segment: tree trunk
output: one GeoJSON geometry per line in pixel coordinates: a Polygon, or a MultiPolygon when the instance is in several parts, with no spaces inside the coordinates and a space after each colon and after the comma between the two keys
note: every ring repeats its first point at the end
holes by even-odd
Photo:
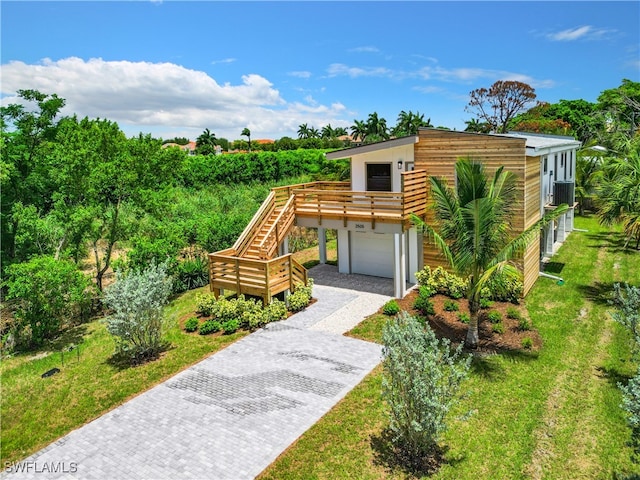
{"type": "Polygon", "coordinates": [[[474,300],[469,300],[470,319],[466,337],[465,342],[465,347],[473,349],[477,348],[479,340],[478,315],[480,308],[479,302],[474,300]]]}

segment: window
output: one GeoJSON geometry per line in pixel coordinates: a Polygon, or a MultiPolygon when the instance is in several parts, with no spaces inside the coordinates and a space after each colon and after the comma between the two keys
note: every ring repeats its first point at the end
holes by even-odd
{"type": "Polygon", "coordinates": [[[391,178],[391,163],[370,163],[366,165],[366,187],[367,191],[392,191],[391,178]]]}
{"type": "Polygon", "coordinates": [[[545,175],[548,171],[548,157],[546,156],[544,157],[543,158],[543,172],[545,175]]]}
{"type": "Polygon", "coordinates": [[[569,179],[572,179],[573,177],[573,151],[570,152],[569,171],[569,179]]]}

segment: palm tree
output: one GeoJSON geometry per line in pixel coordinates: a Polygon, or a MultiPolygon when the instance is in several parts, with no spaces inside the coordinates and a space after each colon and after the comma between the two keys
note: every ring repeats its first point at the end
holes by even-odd
{"type": "Polygon", "coordinates": [[[249,128],[246,127],[242,130],[241,135],[242,136],[246,136],[248,139],[248,147],[249,153],[251,150],[251,133],[249,129],[249,128]]]}
{"type": "Polygon", "coordinates": [[[416,216],[412,218],[417,227],[429,236],[456,273],[468,279],[467,298],[471,317],[465,341],[467,347],[476,348],[478,343],[478,315],[480,307],[480,293],[493,275],[505,275],[510,278],[520,278],[520,273],[512,262],[538,234],[540,227],[567,211],[567,206],[563,205],[514,238],[511,228],[511,221],[516,201],[516,176],[500,167],[495,173],[491,181],[487,178],[483,164],[470,159],[459,159],[455,166],[457,182],[455,188],[451,188],[442,179],[430,177],[431,191],[434,200],[438,232],[416,216]]]}
{"type": "Polygon", "coordinates": [[[364,121],[358,120],[354,120],[354,125],[350,127],[354,140],[358,140],[364,143],[368,133],[367,125],[364,121]]]}
{"type": "Polygon", "coordinates": [[[342,127],[336,127],[334,130],[334,136],[337,137],[344,136],[348,135],[348,132],[346,128],[342,127]]]}
{"type": "Polygon", "coordinates": [[[367,120],[367,135],[372,136],[384,140],[389,139],[389,135],[388,128],[386,123],[386,119],[382,118],[378,116],[377,112],[372,112],[369,116],[367,120]]]}
{"type": "Polygon", "coordinates": [[[306,138],[319,138],[320,136],[320,132],[314,127],[310,127],[308,131],[308,137],[306,138]]]}
{"type": "Polygon", "coordinates": [[[299,125],[299,128],[297,132],[299,140],[300,139],[310,138],[309,137],[309,127],[307,123],[306,123],[299,125]]]}
{"type": "Polygon", "coordinates": [[[217,140],[215,134],[206,128],[201,135],[197,138],[196,143],[196,149],[199,154],[207,155],[215,153],[215,148],[217,140]]]}
{"type": "Polygon", "coordinates": [[[595,192],[597,186],[602,175],[602,166],[603,162],[602,155],[591,151],[583,151],[578,153],[576,160],[575,194],[579,201],[579,214],[583,216],[586,199],[591,197],[595,192]]]}
{"type": "Polygon", "coordinates": [[[491,127],[489,123],[485,122],[480,122],[477,118],[472,118],[472,119],[464,122],[467,126],[464,131],[466,132],[481,133],[488,133],[491,131],[491,127]]]}
{"type": "Polygon", "coordinates": [[[640,144],[635,151],[631,151],[627,158],[613,158],[605,165],[603,174],[598,191],[598,204],[599,208],[598,215],[600,222],[605,225],[621,222],[626,236],[625,249],[632,239],[636,239],[636,249],[640,248],[640,144]]]}
{"type": "Polygon", "coordinates": [[[424,127],[432,127],[430,119],[424,120],[424,115],[417,112],[415,114],[411,111],[407,112],[403,110],[398,115],[396,126],[392,130],[394,136],[399,137],[409,135],[414,135],[418,133],[419,128],[424,127]]]}

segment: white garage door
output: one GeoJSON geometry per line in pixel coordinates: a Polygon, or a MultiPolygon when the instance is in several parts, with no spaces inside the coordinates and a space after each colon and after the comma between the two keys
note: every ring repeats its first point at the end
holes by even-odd
{"type": "Polygon", "coordinates": [[[352,272],[362,274],[389,278],[393,278],[394,268],[394,238],[393,234],[383,234],[356,232],[352,232],[351,237],[351,262],[352,272]]]}

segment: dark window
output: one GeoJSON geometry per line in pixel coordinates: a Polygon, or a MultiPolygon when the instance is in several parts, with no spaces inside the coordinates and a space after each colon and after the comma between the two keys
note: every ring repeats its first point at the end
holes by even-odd
{"type": "Polygon", "coordinates": [[[546,174],[548,170],[548,157],[545,156],[543,159],[543,173],[545,173],[546,174]]]}
{"type": "Polygon", "coordinates": [[[366,186],[367,191],[392,191],[391,184],[391,163],[379,164],[372,164],[366,164],[367,177],[366,186]]]}
{"type": "Polygon", "coordinates": [[[573,151],[570,152],[569,169],[569,178],[572,179],[573,175],[573,151]]]}

